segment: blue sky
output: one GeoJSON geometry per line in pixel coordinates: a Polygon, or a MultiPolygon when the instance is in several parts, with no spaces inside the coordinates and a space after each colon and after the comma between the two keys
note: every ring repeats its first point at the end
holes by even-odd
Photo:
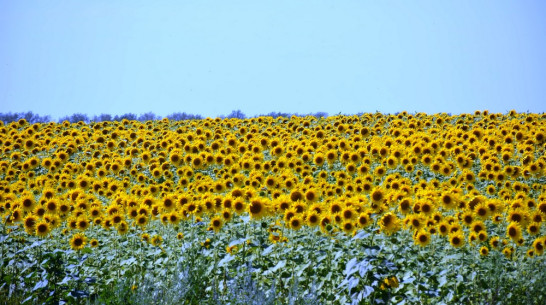
{"type": "Polygon", "coordinates": [[[185,112],[214,117],[239,109],[248,115],[277,111],[305,113],[323,111],[330,114],[380,111],[390,113],[401,111],[468,113],[478,109],[504,113],[508,110],[546,112],[546,1],[350,1],[317,0],[233,1],[123,1],[119,0],[69,1],[0,1],[0,112],[30,111],[55,118],[74,113],[93,115],[153,112],[162,116],[175,112],[185,112]]]}

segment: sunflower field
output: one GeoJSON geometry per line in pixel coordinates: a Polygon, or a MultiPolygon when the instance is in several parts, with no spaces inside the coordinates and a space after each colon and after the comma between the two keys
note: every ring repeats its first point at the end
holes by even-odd
{"type": "Polygon", "coordinates": [[[224,119],[129,121],[30,124],[23,119],[9,124],[0,123],[0,304],[546,304],[546,193],[546,115],[511,111],[507,115],[478,111],[460,115],[415,113],[344,115],[325,117],[259,117],[247,119],[224,119]]]}

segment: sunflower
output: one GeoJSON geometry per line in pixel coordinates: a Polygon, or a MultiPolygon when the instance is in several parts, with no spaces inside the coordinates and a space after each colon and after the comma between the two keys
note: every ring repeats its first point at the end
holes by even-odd
{"type": "Polygon", "coordinates": [[[60,225],[60,220],[59,216],[52,214],[46,214],[43,219],[49,223],[52,229],[53,229],[60,225]]]}
{"type": "Polygon", "coordinates": [[[468,243],[471,245],[478,240],[478,234],[475,232],[470,232],[468,239],[468,243]]]}
{"type": "Polygon", "coordinates": [[[318,196],[316,191],[312,189],[308,189],[304,196],[306,200],[310,203],[312,203],[318,200],[318,196]]]}
{"type": "Polygon", "coordinates": [[[90,242],[90,246],[94,248],[99,246],[99,243],[97,239],[91,239],[90,242]]]}
{"type": "Polygon", "coordinates": [[[332,229],[332,217],[329,215],[323,215],[320,221],[321,230],[326,233],[331,231],[332,229]]]}
{"type": "Polygon", "coordinates": [[[470,226],[472,232],[478,233],[482,231],[485,231],[485,224],[481,221],[474,221],[470,226]]]}
{"type": "Polygon", "coordinates": [[[320,224],[320,215],[315,212],[312,211],[308,213],[306,219],[307,225],[310,227],[314,227],[320,224]]]}
{"type": "Polygon", "coordinates": [[[53,197],[55,193],[55,191],[54,190],[50,188],[47,188],[42,191],[42,196],[47,199],[49,199],[53,198],[53,197]]]}
{"type": "Polygon", "coordinates": [[[351,221],[355,219],[357,215],[356,211],[355,210],[352,206],[346,206],[341,212],[341,214],[344,220],[347,221],[351,221]]]}
{"type": "Polygon", "coordinates": [[[252,219],[258,220],[262,218],[266,215],[266,204],[262,199],[256,198],[254,199],[253,199],[248,207],[248,211],[252,219]]]}
{"type": "Polygon", "coordinates": [[[87,239],[85,235],[81,233],[75,233],[77,234],[73,235],[70,241],[71,248],[74,250],[79,250],[83,249],[86,243],[87,239]]]}
{"type": "Polygon", "coordinates": [[[368,214],[369,213],[360,213],[360,214],[357,219],[357,223],[360,228],[364,228],[368,226],[372,223],[370,218],[368,214]]]}
{"type": "Polygon", "coordinates": [[[342,204],[338,202],[334,202],[332,203],[331,203],[329,208],[330,212],[330,214],[334,215],[342,211],[342,204]]]}
{"type": "Polygon", "coordinates": [[[372,201],[372,202],[379,205],[379,204],[383,203],[383,202],[385,198],[385,194],[383,190],[381,188],[377,187],[371,192],[370,197],[372,201]]]}
{"type": "Polygon", "coordinates": [[[175,211],[172,211],[172,212],[168,214],[168,219],[169,223],[174,225],[178,224],[181,220],[181,218],[179,214],[175,211]]]}
{"type": "Polygon", "coordinates": [[[233,202],[233,208],[238,215],[242,214],[245,210],[246,208],[244,200],[241,198],[236,198],[233,202]]]}
{"type": "Polygon", "coordinates": [[[36,204],[35,199],[34,201],[34,196],[33,196],[29,194],[24,196],[20,199],[21,205],[24,211],[29,212],[33,210],[35,208],[36,204]]]}
{"type": "Polygon", "coordinates": [[[442,221],[436,226],[438,227],[438,231],[441,236],[445,236],[448,235],[450,227],[449,223],[446,221],[442,221]]]}
{"type": "Polygon", "coordinates": [[[537,255],[541,255],[544,253],[544,249],[546,245],[546,238],[544,237],[535,239],[532,245],[535,250],[535,254],[537,255]]]}
{"type": "Polygon", "coordinates": [[[42,237],[44,237],[48,235],[51,230],[49,223],[44,220],[42,220],[36,224],[36,229],[35,231],[37,236],[42,237]]]}
{"type": "Polygon", "coordinates": [[[151,244],[155,246],[160,246],[162,244],[163,240],[163,238],[159,235],[154,235],[151,240],[151,244]]]}
{"type": "Polygon", "coordinates": [[[218,233],[222,227],[223,226],[223,222],[222,217],[218,216],[216,216],[212,218],[210,222],[210,227],[212,227],[215,232],[218,233]]]}
{"type": "Polygon", "coordinates": [[[143,227],[147,225],[149,218],[148,216],[144,214],[139,214],[135,220],[135,222],[138,226],[143,227]]]}
{"type": "Polygon", "coordinates": [[[514,248],[509,247],[505,247],[502,251],[503,255],[508,259],[510,259],[512,256],[514,250],[512,249],[514,248]]]}
{"type": "Polygon", "coordinates": [[[467,226],[471,226],[474,221],[474,215],[471,211],[467,211],[462,214],[460,219],[461,219],[463,223],[467,226]]]}
{"type": "MultiPolygon", "coordinates": [[[[363,193],[367,193],[365,194],[370,193],[373,188],[373,184],[369,181],[364,181],[361,186],[362,188],[363,193]]],[[[363,165],[361,168],[364,167],[363,165]]]]}
{"type": "Polygon", "coordinates": [[[102,227],[107,230],[109,230],[113,225],[112,220],[110,219],[105,219],[102,223],[102,227]]]}
{"type": "Polygon", "coordinates": [[[316,165],[320,167],[321,166],[323,165],[326,160],[325,156],[321,153],[316,153],[313,160],[316,165]]]}
{"type": "Polygon", "coordinates": [[[452,233],[449,239],[450,243],[453,247],[458,248],[462,247],[464,244],[464,237],[462,233],[463,232],[457,232],[453,234],[452,233]]]}
{"type": "Polygon", "coordinates": [[[23,212],[20,208],[16,208],[12,213],[10,219],[13,223],[20,222],[22,221],[23,217],[23,212]]]}
{"type": "Polygon", "coordinates": [[[329,165],[331,165],[337,160],[338,156],[338,152],[335,150],[330,150],[326,152],[326,161],[327,161],[329,165]]]}
{"type": "Polygon", "coordinates": [[[485,246],[484,246],[480,248],[480,252],[479,250],[481,256],[487,256],[489,253],[489,249],[485,246]]]}
{"type": "Polygon", "coordinates": [[[399,287],[399,282],[396,276],[391,276],[393,277],[387,278],[384,281],[384,282],[386,285],[392,288],[396,288],[399,287]]]}
{"type": "Polygon", "coordinates": [[[530,218],[532,222],[541,223],[543,222],[544,218],[544,217],[540,211],[535,211],[531,216],[530,218]]]}
{"type": "Polygon", "coordinates": [[[431,238],[430,233],[425,230],[419,230],[414,236],[414,242],[422,247],[423,247],[427,246],[430,242],[431,238]]]}
{"type": "Polygon", "coordinates": [[[342,230],[348,235],[350,235],[354,233],[356,228],[355,224],[351,221],[349,220],[347,220],[343,222],[342,226],[342,230]]]}
{"type": "Polygon", "coordinates": [[[24,218],[23,222],[25,230],[28,234],[35,234],[36,227],[37,221],[37,217],[31,214],[30,214],[24,218]]]}
{"type": "Polygon", "coordinates": [[[297,216],[292,217],[289,221],[290,228],[294,230],[298,230],[302,227],[303,223],[303,219],[299,215],[295,215],[297,216]]]}
{"type": "Polygon", "coordinates": [[[504,216],[498,213],[497,213],[492,216],[492,222],[495,224],[499,224],[503,222],[504,218],[504,216]]]}
{"type": "Polygon", "coordinates": [[[516,241],[520,239],[521,237],[522,232],[521,228],[519,224],[515,222],[511,222],[507,227],[506,232],[506,236],[511,238],[512,240],[516,241]]]}
{"type": "MultiPolygon", "coordinates": [[[[474,208],[474,214],[478,216],[481,219],[486,219],[490,214],[492,212],[485,203],[478,203],[474,208]]],[[[495,207],[497,206],[495,205],[494,205],[495,207]]]]}
{"type": "Polygon", "coordinates": [[[208,249],[210,247],[211,241],[211,240],[207,238],[204,242],[201,242],[201,246],[208,249]]]}
{"type": "Polygon", "coordinates": [[[480,231],[478,234],[477,232],[478,236],[478,240],[481,242],[485,242],[487,240],[488,236],[487,232],[485,231],[480,231]]]}
{"type": "Polygon", "coordinates": [[[161,206],[164,210],[165,211],[170,212],[175,206],[177,199],[173,196],[165,196],[161,201],[161,206]]]}
{"type": "Polygon", "coordinates": [[[494,249],[498,249],[500,245],[500,238],[498,236],[494,236],[496,237],[491,238],[489,242],[489,245],[494,249]]]}
{"type": "Polygon", "coordinates": [[[82,231],[84,231],[88,228],[90,223],[88,219],[84,216],[82,216],[77,219],[77,228],[82,231]]]}
{"type": "Polygon", "coordinates": [[[299,189],[295,189],[291,191],[290,195],[290,199],[294,202],[296,202],[304,199],[304,195],[299,189]]]}
{"type": "Polygon", "coordinates": [[[232,211],[229,209],[224,209],[221,214],[222,217],[224,222],[228,222],[232,219],[233,215],[232,211]]]}
{"type": "Polygon", "coordinates": [[[124,235],[129,231],[129,227],[126,221],[121,221],[117,226],[117,228],[118,234],[123,235],[124,235]]]}
{"type": "Polygon", "coordinates": [[[425,226],[426,222],[426,218],[418,214],[414,215],[413,215],[406,217],[407,222],[408,220],[408,225],[412,227],[412,229],[417,230],[418,230],[425,226]]]}
{"type": "Polygon", "coordinates": [[[434,211],[434,205],[431,203],[427,201],[423,202],[422,202],[420,206],[420,213],[421,213],[428,216],[429,215],[431,215],[434,211]]]}
{"type": "Polygon", "coordinates": [[[404,215],[408,214],[411,210],[412,203],[412,199],[408,197],[406,197],[399,201],[398,207],[399,211],[404,215]]]}
{"type": "Polygon", "coordinates": [[[457,203],[456,199],[449,193],[444,193],[441,197],[441,202],[444,208],[449,209],[453,209],[455,206],[456,208],[457,203]]]}
{"type": "Polygon", "coordinates": [[[387,235],[390,235],[398,231],[401,227],[400,220],[395,214],[391,213],[388,213],[383,215],[381,219],[379,221],[380,228],[383,233],[387,235]]]}
{"type": "Polygon", "coordinates": [[[150,235],[148,233],[144,233],[142,234],[141,235],[141,241],[146,242],[150,242],[150,235]]]}
{"type": "Polygon", "coordinates": [[[527,231],[528,233],[533,236],[538,234],[540,231],[541,225],[542,224],[535,222],[528,224],[527,231]]]}
{"type": "Polygon", "coordinates": [[[509,222],[516,222],[520,224],[521,225],[525,225],[525,224],[527,217],[527,212],[520,208],[516,208],[516,209],[510,211],[508,215],[506,220],[509,222]]]}

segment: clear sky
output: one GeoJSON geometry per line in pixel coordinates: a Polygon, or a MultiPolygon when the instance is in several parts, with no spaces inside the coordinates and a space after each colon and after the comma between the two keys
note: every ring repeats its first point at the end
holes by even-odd
{"type": "Polygon", "coordinates": [[[184,112],[213,117],[239,109],[248,115],[277,111],[305,113],[323,111],[330,114],[380,111],[390,113],[401,111],[468,113],[478,109],[504,113],[510,110],[537,112],[546,112],[546,1],[433,1],[295,0],[226,1],[188,0],[166,1],[156,0],[30,1],[0,0],[0,112],[30,111],[55,118],[76,113],[92,115],[154,112],[163,116],[175,112],[184,112]]]}

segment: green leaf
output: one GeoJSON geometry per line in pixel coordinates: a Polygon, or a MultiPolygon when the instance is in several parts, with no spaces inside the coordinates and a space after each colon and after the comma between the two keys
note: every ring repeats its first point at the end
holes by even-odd
{"type": "Polygon", "coordinates": [[[438,279],[439,285],[439,287],[443,287],[447,282],[447,280],[446,276],[442,276],[438,279]]]}
{"type": "Polygon", "coordinates": [[[48,283],[48,280],[46,279],[44,279],[42,280],[37,283],[36,284],[32,290],[33,292],[39,289],[41,289],[45,287],[47,287],[48,283]]]}
{"type": "Polygon", "coordinates": [[[226,256],[219,261],[218,266],[221,267],[225,266],[226,264],[235,259],[235,256],[231,255],[232,254],[227,254],[226,256]]]}
{"type": "Polygon", "coordinates": [[[352,258],[352,259],[348,261],[346,265],[345,271],[344,273],[348,276],[358,271],[357,264],[357,260],[356,258],[352,258]]]}

